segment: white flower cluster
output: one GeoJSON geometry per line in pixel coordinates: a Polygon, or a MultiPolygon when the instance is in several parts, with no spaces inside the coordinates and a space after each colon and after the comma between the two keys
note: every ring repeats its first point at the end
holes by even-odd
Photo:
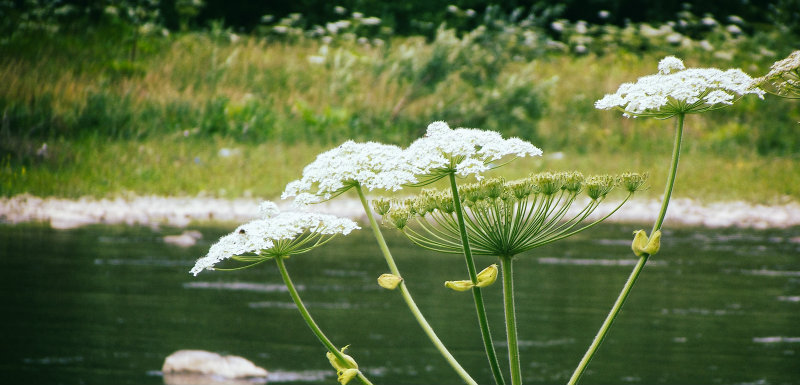
{"type": "Polygon", "coordinates": [[[542,154],[542,150],[529,143],[518,138],[503,139],[498,132],[463,128],[451,129],[446,122],[433,122],[428,126],[426,135],[412,143],[405,151],[405,159],[412,167],[416,175],[423,176],[434,174],[443,170],[455,170],[456,175],[465,176],[474,174],[480,179],[481,173],[490,169],[490,163],[511,154],[517,157],[538,156],[542,154]]]}
{"type": "Polygon", "coordinates": [[[302,178],[289,183],[282,194],[281,199],[295,197],[295,204],[304,205],[327,200],[358,184],[370,190],[377,189],[396,191],[404,184],[414,181],[414,175],[409,165],[401,161],[403,151],[400,147],[373,142],[361,143],[347,141],[338,147],[318,155],[315,161],[306,166],[303,171],[302,178]],[[311,193],[316,187],[316,191],[311,193]]]}
{"type": "Polygon", "coordinates": [[[771,67],[770,71],[763,77],[758,79],[758,83],[762,83],[772,82],[780,94],[785,94],[792,93],[800,97],[800,49],[793,52],[785,58],[774,63],[771,67]]]}
{"type": "Polygon", "coordinates": [[[652,116],[667,117],[680,113],[689,113],[705,111],[720,104],[732,104],[735,98],[747,94],[755,94],[762,98],[765,92],[754,86],[753,80],[749,75],[738,69],[731,69],[724,71],[714,68],[696,68],[686,69],[680,59],[670,56],[659,62],[659,74],[640,77],[636,83],[626,83],[621,85],[616,93],[606,95],[595,103],[597,109],[622,109],[625,116],[652,116]]]}
{"type": "Polygon", "coordinates": [[[395,146],[372,142],[360,143],[349,141],[318,156],[315,161],[304,168],[302,178],[289,183],[280,198],[295,197],[294,204],[300,207],[330,199],[357,185],[371,190],[376,189],[396,191],[407,185],[418,183],[418,178],[454,171],[459,176],[476,175],[479,179],[481,173],[491,168],[491,163],[509,155],[520,157],[541,155],[542,151],[528,142],[515,138],[503,139],[498,132],[462,128],[452,129],[444,122],[434,122],[429,125],[425,136],[417,140],[405,149],[395,146]]]}
{"type": "Polygon", "coordinates": [[[274,246],[276,241],[285,240],[291,240],[305,233],[313,234],[332,235],[340,234],[345,235],[360,227],[350,219],[330,215],[302,212],[278,212],[277,207],[273,202],[265,202],[261,207],[263,217],[240,226],[233,232],[223,237],[211,247],[207,255],[197,260],[195,265],[190,272],[195,275],[204,270],[213,270],[213,266],[219,262],[234,256],[250,253],[257,253],[268,250],[274,246]]]}

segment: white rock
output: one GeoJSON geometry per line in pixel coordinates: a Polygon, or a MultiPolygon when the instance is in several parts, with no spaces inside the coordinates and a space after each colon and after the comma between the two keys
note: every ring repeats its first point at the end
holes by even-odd
{"type": "Polygon", "coordinates": [[[165,243],[171,244],[182,247],[189,247],[195,245],[199,239],[202,239],[202,235],[199,231],[193,230],[188,230],[179,235],[170,235],[163,237],[165,243]]]}
{"type": "Polygon", "coordinates": [[[179,350],[166,358],[161,371],[166,375],[170,373],[193,373],[230,378],[266,377],[268,372],[264,369],[257,366],[250,361],[242,357],[236,356],[222,356],[216,353],[200,350],[179,350]]]}

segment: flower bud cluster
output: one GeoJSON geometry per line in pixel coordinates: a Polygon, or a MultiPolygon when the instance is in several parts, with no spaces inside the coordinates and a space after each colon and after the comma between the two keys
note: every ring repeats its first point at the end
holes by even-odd
{"type": "Polygon", "coordinates": [[[777,95],[789,97],[800,98],[800,49],[793,52],[785,58],[774,63],[771,67],[770,71],[763,77],[756,79],[756,83],[760,86],[766,86],[770,85],[774,87],[777,95]]]}
{"type": "MultiPolygon", "coordinates": [[[[465,211],[465,219],[474,253],[482,255],[512,255],[578,231],[574,229],[595,210],[611,191],[620,186],[630,195],[644,187],[647,178],[647,174],[626,173],[618,176],[600,175],[586,177],[578,172],[544,172],[518,180],[506,181],[502,178],[490,178],[458,187],[459,196],[465,211]],[[591,199],[574,217],[564,218],[580,193],[584,193],[591,199]]],[[[392,201],[389,209],[384,216],[384,222],[399,229],[414,242],[430,249],[452,253],[461,253],[460,233],[454,213],[455,205],[450,190],[425,190],[414,199],[392,201]]],[[[453,280],[449,285],[458,288],[470,286],[453,280]]]]}

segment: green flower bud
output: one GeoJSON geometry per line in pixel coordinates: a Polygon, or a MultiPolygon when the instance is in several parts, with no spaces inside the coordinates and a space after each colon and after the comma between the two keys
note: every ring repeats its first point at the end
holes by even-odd
{"type": "Polygon", "coordinates": [[[582,173],[578,172],[568,172],[570,173],[565,173],[563,178],[564,182],[562,188],[572,193],[576,193],[580,191],[582,187],[582,183],[585,179],[582,173]]]}
{"type": "Polygon", "coordinates": [[[461,187],[460,193],[463,198],[462,199],[468,202],[474,203],[485,198],[484,190],[481,188],[480,184],[471,184],[461,187]]]}
{"type": "Polygon", "coordinates": [[[615,178],[608,175],[601,175],[597,176],[593,176],[586,179],[585,183],[586,193],[592,200],[596,200],[602,197],[603,198],[611,191],[612,191],[616,184],[615,178]]]}
{"type": "Polygon", "coordinates": [[[330,363],[337,372],[338,373],[345,371],[349,369],[358,369],[358,365],[354,359],[350,356],[344,353],[349,346],[349,345],[342,347],[340,352],[344,360],[339,359],[336,355],[331,352],[327,352],[326,355],[330,363]]]}
{"type": "Polygon", "coordinates": [[[387,213],[386,218],[393,225],[398,229],[401,230],[406,226],[412,214],[408,208],[401,206],[397,207],[394,207],[387,213]]]}
{"type": "Polygon", "coordinates": [[[620,177],[620,182],[623,187],[630,193],[638,191],[642,189],[648,178],[648,173],[641,174],[635,173],[623,173],[620,177]]]}
{"type": "Polygon", "coordinates": [[[561,190],[563,183],[563,178],[559,175],[547,172],[535,175],[532,178],[536,191],[545,195],[552,195],[561,190]]]}
{"type": "Polygon", "coordinates": [[[338,373],[338,382],[343,385],[345,385],[348,383],[359,374],[359,370],[357,369],[347,369],[345,370],[340,372],[336,372],[338,373]]]}
{"type": "Polygon", "coordinates": [[[486,287],[492,284],[496,281],[498,274],[498,268],[497,264],[493,264],[481,271],[477,276],[477,283],[475,286],[482,288],[486,287]]]}
{"type": "Polygon", "coordinates": [[[647,254],[651,256],[656,254],[660,248],[661,231],[659,230],[652,234],[652,238],[648,238],[644,230],[634,231],[634,239],[632,243],[632,249],[635,255],[640,257],[645,254],[647,254]]]}
{"type": "Polygon", "coordinates": [[[397,275],[391,274],[386,273],[381,275],[378,279],[378,284],[382,287],[390,290],[394,290],[400,283],[403,279],[397,275]]]}
{"type": "Polygon", "coordinates": [[[482,182],[482,186],[485,192],[486,197],[493,199],[499,198],[502,194],[504,190],[504,180],[501,178],[492,178],[482,182]]]}
{"type": "Polygon", "coordinates": [[[373,207],[376,212],[377,213],[382,216],[383,216],[390,210],[391,206],[391,201],[387,199],[384,199],[380,198],[382,199],[377,199],[372,201],[373,207]]]}
{"type": "Polygon", "coordinates": [[[470,289],[475,286],[470,280],[461,280],[459,281],[446,281],[445,284],[446,287],[456,291],[465,291],[470,289]]]}
{"type": "Polygon", "coordinates": [[[442,192],[437,195],[436,200],[437,209],[447,214],[451,214],[455,212],[455,206],[454,201],[452,195],[442,192]]]}
{"type": "Polygon", "coordinates": [[[508,183],[507,187],[513,195],[517,200],[522,200],[528,198],[533,191],[534,188],[533,185],[529,179],[522,179],[524,180],[513,181],[508,183]]]}

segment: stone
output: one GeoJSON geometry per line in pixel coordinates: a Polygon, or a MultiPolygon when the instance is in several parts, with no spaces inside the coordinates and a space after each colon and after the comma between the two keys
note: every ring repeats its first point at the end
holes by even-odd
{"type": "Polygon", "coordinates": [[[162,370],[165,376],[175,373],[193,373],[210,376],[217,376],[232,379],[244,378],[267,377],[267,371],[248,360],[242,357],[230,355],[226,356],[211,352],[200,350],[180,350],[168,356],[165,360],[162,370]]]}

